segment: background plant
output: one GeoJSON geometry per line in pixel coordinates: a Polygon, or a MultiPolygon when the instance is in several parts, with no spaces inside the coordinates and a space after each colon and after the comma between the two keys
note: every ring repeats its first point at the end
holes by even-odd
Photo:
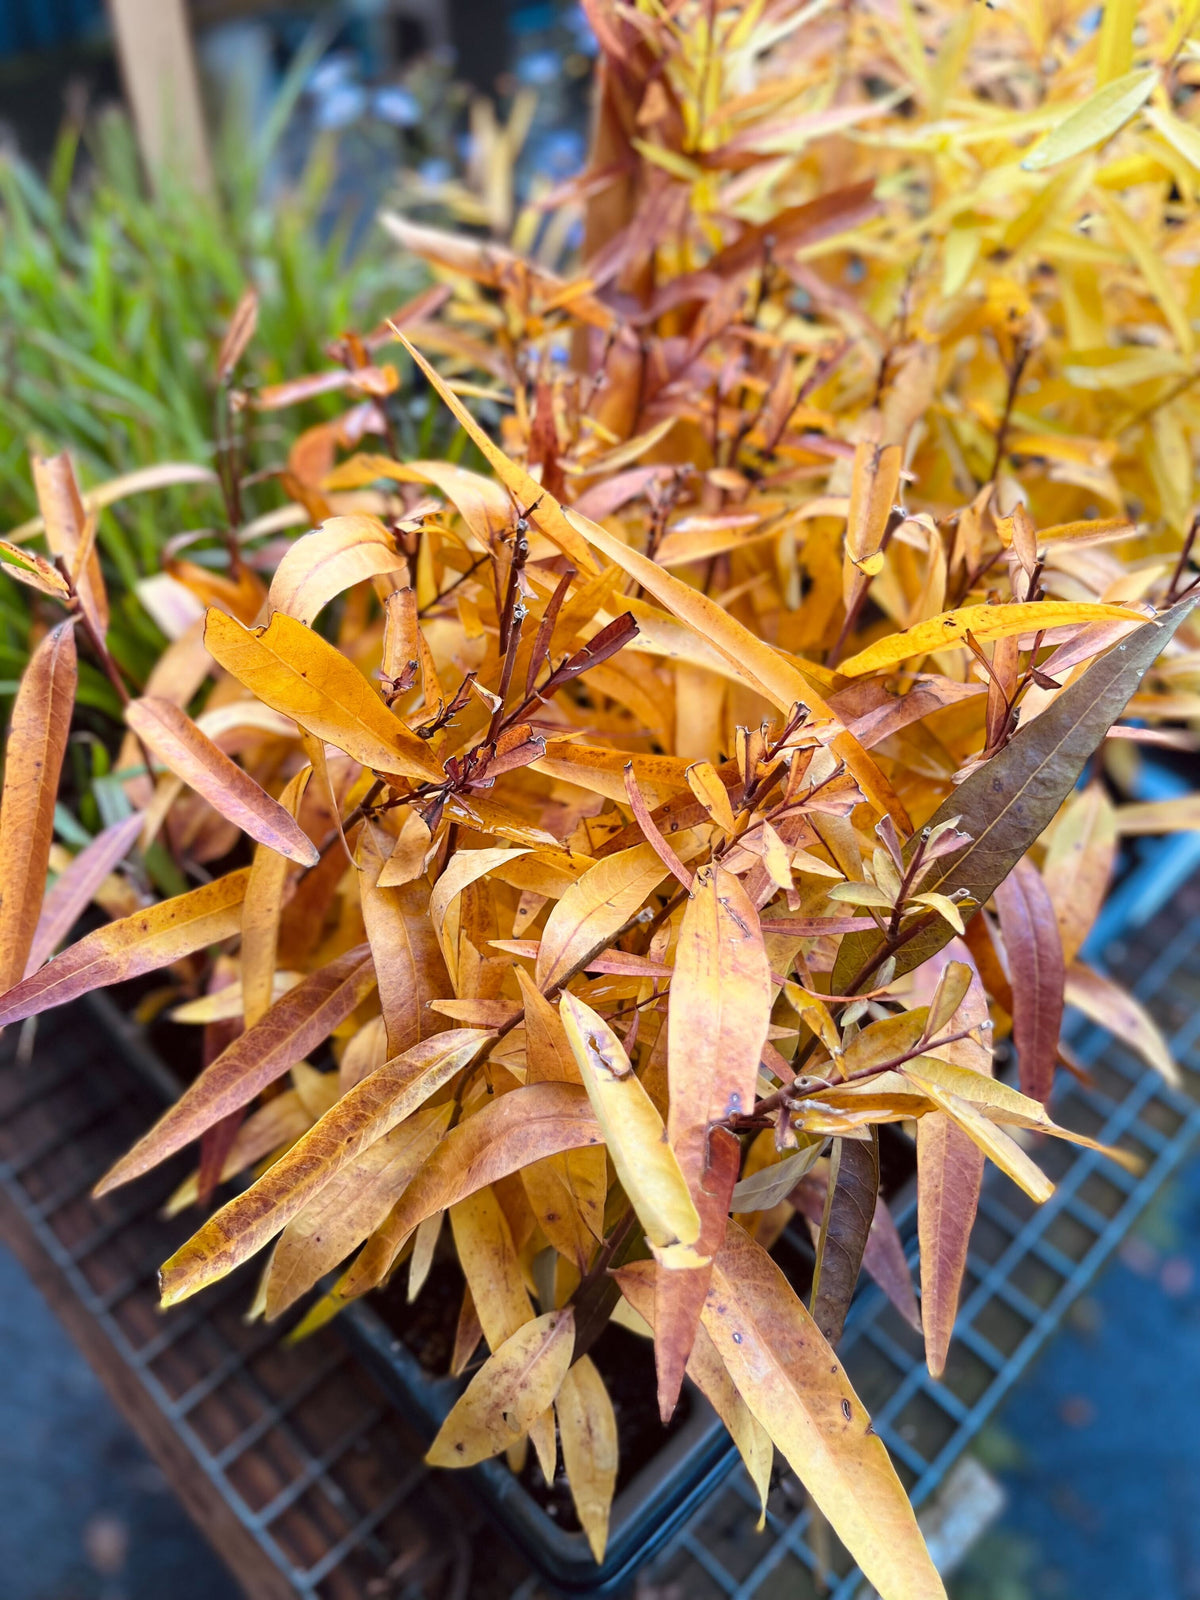
{"type": "MultiPolygon", "coordinates": [[[[101,1195],[198,1140],[183,1206],[244,1171],[257,1173],[162,1269],[166,1304],[196,1292],[275,1240],[255,1309],[279,1316],[339,1267],[303,1328],[405,1268],[419,1291],[446,1215],[466,1284],[453,1365],[463,1373],[482,1337],[490,1352],[429,1451],[441,1466],[533,1449],[550,1477],[559,1449],[591,1547],[602,1555],[620,1442],[591,1349],[611,1316],[653,1333],[661,1412],[670,1416],[686,1369],[722,1414],[763,1496],[778,1448],[870,1579],[889,1600],[942,1592],[895,1474],[833,1352],[862,1266],[923,1329],[932,1372],[945,1362],[986,1157],[1038,1202],[1053,1192],[1026,1135],[1087,1139],[1050,1115],[1067,1000],[1135,1041],[1153,1071],[1175,1071],[1150,1018],[1079,955],[1110,878],[1118,834],[1195,820],[1195,801],[1116,806],[1101,775],[1111,746],[1188,739],[1198,658],[1189,570],[1194,473],[1190,373],[1194,7],[1057,11],[781,6],[592,11],[603,53],[593,164],[577,183],[515,218],[516,249],[394,218],[390,229],[442,279],[389,331],[487,469],[408,451],[383,423],[365,444],[348,421],[393,387],[371,340],[344,339],[338,383],[354,404],[291,443],[288,492],[315,531],[230,545],[223,571],[177,561],[165,575],[178,626],[144,693],[130,698],[110,824],[71,860],[52,850],[52,803],[67,742],[78,638],[103,667],[107,606],[88,524],[62,457],[36,467],[52,563],[27,558],[23,579],[70,616],[38,645],[15,708],[0,822],[0,1025],[21,1021],[101,984],[166,971],[154,1004],[206,1032],[208,1065],[103,1182],[101,1195]],[[879,1127],[908,1126],[918,1154],[921,1303],[879,1190],[879,1127]],[[807,1309],[770,1259],[770,1246],[797,1211],[813,1227],[818,1269],[807,1309]],[[184,892],[154,901],[133,838],[167,848],[184,892]],[[46,960],[94,894],[117,918],[46,960]],[[1012,1031],[1016,1081],[994,1075],[993,1040],[1012,1031]],[[582,264],[556,266],[572,220],[582,220],[582,264]]],[[[233,377],[250,336],[243,316],[227,332],[218,364],[233,377]]],[[[266,404],[232,383],[233,415],[266,404]]]]}
{"type": "MultiPolygon", "coordinates": [[[[321,45],[316,38],[299,53],[258,135],[248,138],[232,113],[216,135],[218,193],[207,200],[167,173],[152,195],[147,189],[129,119],[114,109],[87,120],[68,118],[45,178],[14,154],[0,158],[0,371],[0,526],[20,530],[38,510],[28,470],[28,452],[70,449],[85,491],[158,462],[214,468],[217,445],[214,353],[232,311],[248,285],[256,290],[259,333],[244,376],[261,387],[328,364],[327,342],[349,326],[369,327],[420,289],[423,275],[391,247],[344,189],[343,152],[334,133],[316,136],[295,172],[294,110],[321,45]]],[[[163,645],[163,634],[137,597],[138,582],[160,569],[166,534],[219,527],[225,515],[214,476],[193,471],[193,483],[120,498],[100,514],[97,539],[116,607],[112,649],[139,682],[163,645]]],[[[6,580],[0,584],[0,676],[17,676],[28,648],[28,608],[6,580]]],[[[247,474],[279,464],[288,444],[278,427],[257,429],[247,440],[247,474]]],[[[247,511],[270,509],[283,499],[272,479],[248,492],[247,511]]],[[[88,674],[84,697],[119,712],[107,686],[88,674]]],[[[329,402],[309,401],[307,420],[329,415],[329,402]]]]}

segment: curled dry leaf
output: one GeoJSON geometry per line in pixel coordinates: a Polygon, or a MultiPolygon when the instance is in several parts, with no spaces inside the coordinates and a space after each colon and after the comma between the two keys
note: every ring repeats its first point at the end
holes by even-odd
{"type": "Polygon", "coordinates": [[[397,552],[394,539],[377,517],[359,514],[328,518],[317,530],[300,538],[288,549],[275,572],[268,595],[269,606],[309,626],[326,605],[339,594],[359,583],[397,571],[403,559],[397,552]]]}

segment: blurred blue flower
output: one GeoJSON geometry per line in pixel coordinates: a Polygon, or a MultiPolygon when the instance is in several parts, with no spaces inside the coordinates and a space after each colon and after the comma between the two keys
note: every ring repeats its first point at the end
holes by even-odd
{"type": "Polygon", "coordinates": [[[414,127],[420,122],[422,113],[420,103],[411,91],[401,86],[387,86],[376,91],[373,97],[372,110],[377,118],[398,127],[414,127]]]}
{"type": "Polygon", "coordinates": [[[533,50],[519,60],[517,68],[517,76],[522,83],[537,86],[547,85],[553,82],[562,74],[562,59],[558,52],[550,49],[533,50]]]}
{"type": "Polygon", "coordinates": [[[326,130],[344,128],[361,117],[368,106],[368,93],[361,85],[346,83],[319,97],[315,109],[315,120],[318,127],[326,130]]]}

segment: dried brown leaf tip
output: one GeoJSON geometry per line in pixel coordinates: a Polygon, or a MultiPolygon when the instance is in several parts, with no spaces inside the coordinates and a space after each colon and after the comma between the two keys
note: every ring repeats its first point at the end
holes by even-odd
{"type": "Polygon", "coordinates": [[[481,1339],[489,1349],[430,1451],[438,1465],[561,1450],[582,1527],[601,1561],[620,1445],[597,1340],[613,1316],[653,1337],[664,1416],[688,1374],[725,1420],[760,1490],[780,1449],[884,1600],[942,1594],[892,1463],[833,1354],[860,1270],[874,1274],[944,1367],[985,1160],[1039,1201],[1053,1190],[1020,1132],[1088,1141],[1052,1118],[1064,999],[1132,1039],[1152,1070],[1174,1070],[1151,1018],[1078,956],[1105,894],[1120,833],[1196,825],[1196,798],[1142,804],[1120,794],[1131,740],[1177,742],[1200,711],[1191,575],[1194,485],[1197,9],[1166,4],[1038,7],[748,5],[663,7],[592,5],[601,52],[595,144],[588,171],[524,211],[499,200],[517,127],[479,121],[494,240],[391,217],[386,225],[440,280],[384,326],[338,338],[328,372],[293,375],[250,400],[229,389],[256,317],[244,299],[213,362],[238,425],[287,427],[286,409],[320,395],[339,413],[297,433],[275,486],[292,504],[256,520],[234,450],[221,447],[229,536],[203,557],[167,548],[173,638],[147,683],[129,683],[105,645],[109,607],[93,507],[64,456],[34,463],[48,553],[8,540],[0,557],[57,621],[28,663],[9,738],[0,826],[6,983],[0,1025],[145,972],[196,1037],[195,1076],[180,1101],[103,1182],[111,1188],[190,1143],[201,1156],[176,1206],[254,1173],[164,1268],[164,1298],[182,1299],[273,1243],[262,1304],[275,1317],[341,1267],[305,1328],[404,1267],[417,1294],[437,1250],[457,1253],[466,1290],[447,1342],[462,1373],[481,1339]],[[76,680],[75,646],[120,689],[128,723],[107,829],[73,859],[52,837],[76,680]],[[921,1307],[880,1184],[880,1150],[916,1133],[921,1307]],[[398,385],[461,431],[455,460],[408,458],[393,426],[398,385]],[[818,1259],[810,1308],[770,1255],[787,1227],[810,1228],[818,1259]],[[52,955],[90,900],[101,915],[83,939],[52,955]],[[993,1041],[1013,1035],[1019,1071],[993,1071],[993,1041]]]}

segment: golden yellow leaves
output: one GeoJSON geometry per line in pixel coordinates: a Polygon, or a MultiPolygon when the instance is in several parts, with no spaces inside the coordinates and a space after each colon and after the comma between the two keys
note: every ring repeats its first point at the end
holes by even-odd
{"type": "Polygon", "coordinates": [[[204,639],[213,658],[267,705],[293,719],[306,730],[343,750],[375,771],[435,782],[443,776],[427,746],[391,713],[352,663],[318,634],[282,612],[276,612],[265,629],[246,629],[221,611],[209,609],[204,639]]]}

